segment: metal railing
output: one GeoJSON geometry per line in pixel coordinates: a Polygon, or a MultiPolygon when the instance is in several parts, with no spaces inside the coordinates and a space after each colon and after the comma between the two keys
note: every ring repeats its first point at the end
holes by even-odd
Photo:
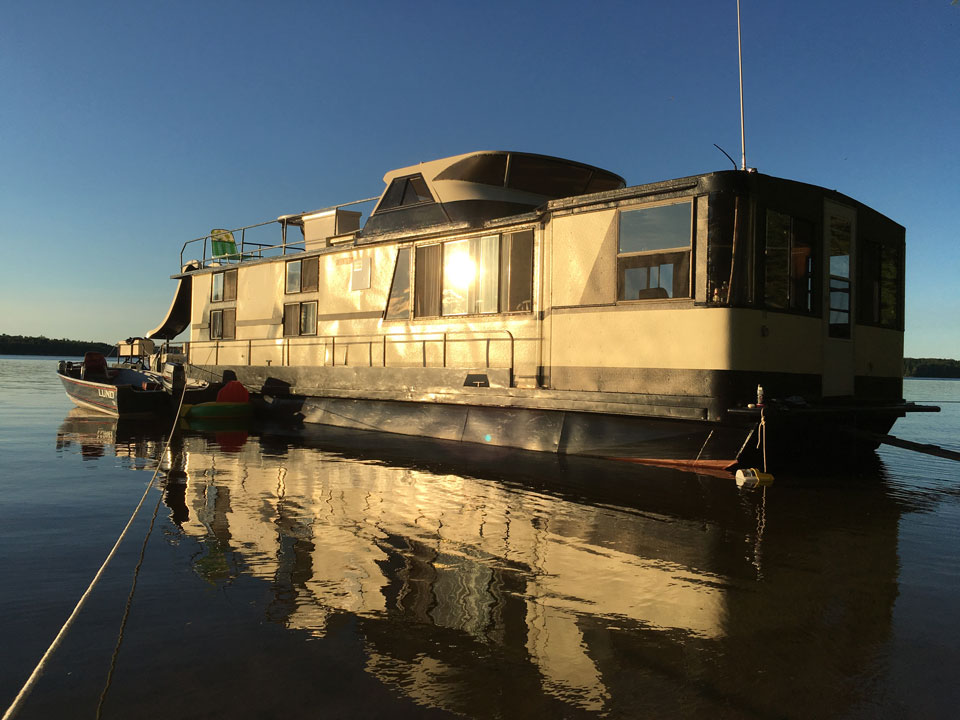
{"type": "Polygon", "coordinates": [[[423,333],[343,336],[336,335],[249,339],[223,339],[189,342],[188,360],[193,365],[220,364],[272,365],[275,360],[282,367],[297,365],[332,367],[342,366],[357,367],[478,367],[478,363],[454,364],[454,348],[458,346],[482,344],[482,352],[469,354],[471,358],[483,358],[483,368],[499,367],[513,370],[515,359],[515,338],[509,330],[495,330],[484,334],[468,331],[447,331],[423,333]],[[494,353],[496,357],[505,356],[506,365],[492,365],[491,345],[504,342],[507,346],[505,353],[494,353]],[[413,353],[393,353],[394,362],[390,361],[390,348],[418,346],[417,361],[413,362],[413,353]],[[245,362],[226,362],[242,355],[245,362]],[[290,362],[293,355],[299,356],[296,363],[290,362]],[[351,348],[362,348],[365,350],[351,352],[351,348]],[[255,363],[255,353],[261,357],[255,363]]]}
{"type": "Polygon", "coordinates": [[[214,254],[213,243],[224,231],[214,231],[205,236],[186,241],[181,248],[180,257],[180,268],[184,268],[188,248],[200,250],[200,257],[186,261],[199,263],[200,267],[207,267],[214,263],[229,263],[287,254],[288,251],[301,251],[306,248],[302,233],[297,240],[289,241],[287,231],[290,225],[299,226],[302,222],[301,218],[306,215],[335,211],[341,208],[372,202],[378,200],[378,196],[344,203],[304,213],[280,217],[276,219],[237,228],[225,231],[231,235],[235,248],[222,254],[214,254]],[[274,225],[280,225],[280,242],[258,242],[248,238],[248,232],[274,225]]]}

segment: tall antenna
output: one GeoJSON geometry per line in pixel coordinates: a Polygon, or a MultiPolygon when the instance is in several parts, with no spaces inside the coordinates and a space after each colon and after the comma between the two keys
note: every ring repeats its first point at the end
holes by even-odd
{"type": "Polygon", "coordinates": [[[738,56],[739,74],[740,96],[741,143],[742,151],[742,159],[741,170],[747,170],[746,161],[744,118],[743,91],[742,52],[741,33],[740,10],[740,0],[737,0],[737,15],[738,37],[738,56]]]}

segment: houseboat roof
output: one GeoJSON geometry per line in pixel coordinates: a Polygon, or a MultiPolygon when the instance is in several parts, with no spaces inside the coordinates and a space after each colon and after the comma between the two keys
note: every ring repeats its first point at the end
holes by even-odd
{"type": "Polygon", "coordinates": [[[570,160],[537,154],[508,151],[476,151],[393,170],[384,175],[385,188],[361,233],[365,236],[416,229],[454,222],[476,227],[489,220],[530,211],[551,200],[624,188],[627,184],[622,177],[606,170],[570,160]]]}

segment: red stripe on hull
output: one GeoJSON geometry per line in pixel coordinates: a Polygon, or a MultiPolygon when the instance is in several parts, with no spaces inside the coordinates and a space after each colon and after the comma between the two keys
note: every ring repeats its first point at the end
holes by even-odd
{"type": "Polygon", "coordinates": [[[738,464],[736,460],[691,460],[656,458],[636,458],[614,457],[610,459],[638,464],[676,468],[719,477],[730,478],[738,464]]]}

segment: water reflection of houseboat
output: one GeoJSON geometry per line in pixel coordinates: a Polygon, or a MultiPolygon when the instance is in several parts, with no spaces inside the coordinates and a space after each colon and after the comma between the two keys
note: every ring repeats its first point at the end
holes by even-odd
{"type": "Polygon", "coordinates": [[[183,246],[177,292],[166,319],[150,336],[169,339],[189,327],[188,357],[194,372],[207,378],[231,370],[250,388],[293,394],[304,422],[652,463],[685,463],[723,468],[755,459],[762,428],[771,470],[791,459],[876,447],[875,436],[840,433],[849,427],[884,434],[911,406],[902,401],[904,227],[841,193],[811,185],[742,171],[718,172],[630,187],[614,173],[566,160],[513,152],[476,152],[392,171],[366,223],[348,205],[277,218],[281,241],[253,242],[268,224],[218,231],[183,246]]]}
{"type": "MultiPolygon", "coordinates": [[[[622,469],[649,481],[638,485],[612,481],[606,494],[591,496],[586,475],[595,474],[599,461],[573,459],[562,467],[568,481],[559,492],[514,475],[510,467],[495,477],[476,472],[358,460],[273,438],[226,455],[196,436],[184,442],[185,501],[190,517],[181,528],[206,546],[197,570],[215,584],[241,572],[262,579],[275,589],[267,618],[320,639],[347,621],[364,644],[368,672],[421,704],[479,716],[497,716],[502,702],[531,703],[533,715],[547,704],[590,711],[609,709],[612,700],[674,692],[676,701],[656,706],[780,715],[800,686],[820,688],[810,707],[836,710],[854,701],[844,681],[862,673],[889,632],[897,578],[897,505],[875,484],[854,490],[858,501],[869,507],[852,522],[847,505],[824,503],[823,494],[800,487],[769,506],[762,493],[742,494],[729,482],[660,469],[622,469]],[[503,695],[483,691],[506,683],[513,689],[503,695]],[[766,683],[771,675],[794,682],[766,683]]],[[[552,460],[536,476],[549,478],[552,460]]]]}
{"type": "Polygon", "coordinates": [[[144,419],[111,416],[77,406],[67,413],[58,430],[56,444],[59,451],[76,445],[80,446],[81,456],[86,459],[108,456],[131,459],[134,469],[142,469],[149,461],[158,457],[163,441],[152,421],[144,419]]]}

